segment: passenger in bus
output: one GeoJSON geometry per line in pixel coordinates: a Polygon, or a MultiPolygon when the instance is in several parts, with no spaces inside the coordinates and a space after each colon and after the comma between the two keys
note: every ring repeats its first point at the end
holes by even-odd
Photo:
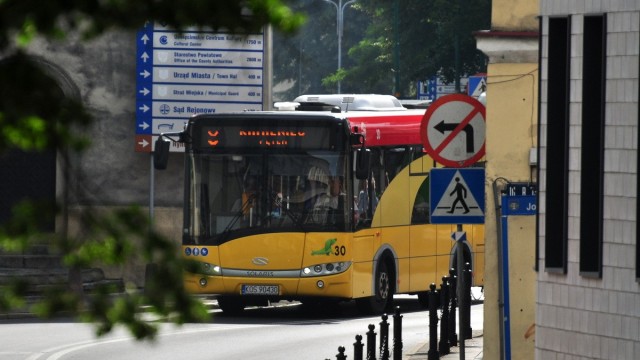
{"type": "Polygon", "coordinates": [[[333,177],[329,178],[329,182],[328,187],[322,185],[316,188],[316,193],[313,207],[316,208],[337,209],[340,207],[340,203],[344,201],[345,193],[342,186],[342,179],[339,177],[333,177]]]}
{"type": "Polygon", "coordinates": [[[337,176],[330,179],[330,192],[329,205],[332,209],[336,209],[340,208],[341,203],[344,203],[344,198],[346,195],[345,190],[344,192],[342,177],[337,176]]]}
{"type": "Polygon", "coordinates": [[[370,218],[375,210],[378,204],[378,198],[376,194],[375,180],[373,177],[370,179],[371,183],[371,191],[369,191],[368,182],[367,180],[362,180],[360,183],[360,191],[358,197],[358,205],[360,213],[360,219],[365,219],[370,218]],[[372,195],[371,202],[369,200],[369,193],[373,194],[372,195]],[[369,206],[371,206],[370,215],[369,212],[369,206]]]}
{"type": "Polygon", "coordinates": [[[256,198],[257,181],[252,175],[246,178],[241,198],[236,200],[232,207],[232,212],[242,212],[245,217],[249,215],[251,211],[255,206],[256,198]]]}
{"type": "Polygon", "coordinates": [[[353,196],[353,223],[356,224],[358,223],[359,219],[359,215],[358,198],[357,196],[353,196]]]}

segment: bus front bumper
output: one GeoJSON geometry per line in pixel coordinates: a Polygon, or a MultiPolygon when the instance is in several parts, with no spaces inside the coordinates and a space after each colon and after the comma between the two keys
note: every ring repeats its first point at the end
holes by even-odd
{"type": "Polygon", "coordinates": [[[290,278],[237,277],[214,276],[184,272],[184,284],[187,292],[197,294],[235,295],[248,296],[257,295],[288,299],[296,299],[308,297],[352,298],[351,271],[347,270],[343,273],[331,275],[290,278]]]}

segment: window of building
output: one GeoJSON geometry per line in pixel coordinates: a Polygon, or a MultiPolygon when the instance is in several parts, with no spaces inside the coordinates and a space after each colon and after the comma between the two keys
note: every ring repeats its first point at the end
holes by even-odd
{"type": "Polygon", "coordinates": [[[547,107],[546,154],[546,193],[545,216],[545,271],[566,273],[567,265],[568,217],[568,188],[569,124],[569,91],[570,69],[570,19],[566,17],[549,18],[548,35],[547,107]]]}
{"type": "Polygon", "coordinates": [[[580,184],[581,182],[580,211],[580,274],[587,276],[602,276],[603,222],[603,202],[604,162],[605,94],[606,66],[606,18],[602,16],[584,16],[583,52],[582,125],[581,165],[580,184]]]}

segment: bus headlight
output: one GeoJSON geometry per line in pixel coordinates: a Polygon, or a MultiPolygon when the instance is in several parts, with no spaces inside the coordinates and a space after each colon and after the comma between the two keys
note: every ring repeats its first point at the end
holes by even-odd
{"type": "Polygon", "coordinates": [[[322,276],[329,275],[333,275],[345,272],[351,265],[351,261],[344,261],[340,262],[337,262],[318,264],[312,266],[306,267],[301,270],[300,276],[303,277],[322,276]]]}
{"type": "Polygon", "coordinates": [[[222,276],[222,271],[221,267],[217,265],[198,261],[193,262],[193,266],[188,266],[187,271],[203,275],[214,276],[222,276]]]}

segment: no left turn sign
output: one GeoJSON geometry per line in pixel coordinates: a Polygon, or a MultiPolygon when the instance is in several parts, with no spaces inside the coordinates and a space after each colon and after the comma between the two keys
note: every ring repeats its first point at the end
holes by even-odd
{"type": "Polygon", "coordinates": [[[485,153],[485,134],[486,130],[485,109],[484,105],[474,98],[463,94],[451,94],[439,98],[428,107],[421,124],[421,134],[422,142],[426,152],[436,161],[446,166],[453,167],[466,167],[473,164],[483,157],[485,153]]]}

